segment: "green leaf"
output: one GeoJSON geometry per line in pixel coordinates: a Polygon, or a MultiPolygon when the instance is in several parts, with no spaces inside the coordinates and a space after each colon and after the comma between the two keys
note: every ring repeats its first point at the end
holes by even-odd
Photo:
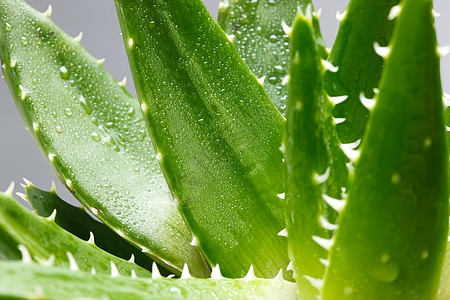
{"type": "MultiPolygon", "coordinates": [[[[54,215],[48,218],[39,217],[18,203],[11,195],[4,193],[0,193],[0,238],[1,252],[5,248],[10,251],[21,248],[21,257],[26,261],[28,252],[32,259],[43,264],[47,263],[72,269],[77,268],[89,272],[93,269],[98,273],[112,274],[114,271],[113,263],[120,274],[131,276],[133,270],[139,276],[151,276],[150,272],[132,263],[116,257],[102,250],[95,245],[93,240],[84,241],[69,233],[58,226],[54,221],[54,215]]],[[[16,259],[20,257],[6,257],[9,259],[16,259]]]]}
{"type": "Polygon", "coordinates": [[[447,248],[445,257],[444,264],[442,271],[440,283],[438,298],[436,299],[441,300],[449,299],[450,297],[450,238],[447,244],[447,248]]]}
{"type": "MultiPolygon", "coordinates": [[[[234,36],[233,43],[244,61],[256,77],[264,80],[264,87],[269,97],[284,116],[286,112],[287,87],[281,83],[289,71],[289,39],[288,34],[284,32],[282,24],[285,23],[285,30],[292,23],[299,9],[306,9],[307,5],[312,5],[310,0],[296,0],[282,1],[262,0],[258,1],[248,0],[239,1],[223,0],[220,5],[218,21],[223,30],[230,36],[234,36]]],[[[320,32],[318,18],[314,14],[314,34],[324,60],[329,55],[320,32]]]]}
{"type": "Polygon", "coordinates": [[[0,51],[5,77],[19,110],[33,137],[51,164],[59,178],[81,202],[110,227],[149,255],[178,274],[186,261],[194,275],[207,276],[208,272],[197,249],[189,245],[191,236],[174,204],[154,155],[143,117],[138,104],[124,89],[122,85],[111,77],[97,60],[92,57],[82,48],[77,40],[66,35],[47,16],[33,10],[21,0],[0,0],[0,51]]]}
{"type": "Polygon", "coordinates": [[[394,22],[389,20],[388,16],[392,7],[398,4],[401,0],[351,0],[341,22],[337,36],[329,56],[328,61],[340,69],[336,73],[328,72],[325,79],[327,90],[330,96],[348,96],[345,101],[337,105],[334,113],[337,118],[345,118],[345,121],[337,125],[337,129],[340,140],[344,143],[354,142],[362,138],[369,114],[368,110],[361,104],[360,97],[362,95],[367,98],[373,98],[375,89],[378,85],[383,67],[383,60],[374,52],[374,42],[382,46],[386,46],[390,40],[393,28],[394,22]]]}
{"type": "Polygon", "coordinates": [[[213,265],[219,264],[226,277],[243,277],[252,264],[258,277],[272,277],[288,265],[287,246],[286,238],[276,235],[285,227],[284,201],[276,195],[284,192],[284,166],[279,149],[284,129],[284,119],[269,100],[263,88],[242,61],[233,45],[211,17],[201,1],[117,0],[116,4],[130,63],[142,108],[156,145],[159,160],[181,211],[195,237],[193,244],[198,243],[208,261],[213,265]]]}
{"type": "Polygon", "coordinates": [[[271,280],[254,279],[250,281],[244,280],[220,279],[197,279],[193,278],[183,279],[148,279],[120,277],[112,277],[100,274],[94,275],[83,272],[76,272],[54,267],[45,268],[35,264],[25,264],[14,262],[0,262],[0,283],[0,298],[13,299],[90,299],[130,300],[135,299],[247,299],[296,299],[296,289],[293,283],[275,279],[271,280]]]}
{"type": "MultiPolygon", "coordinates": [[[[153,261],[146,255],[122,238],[116,233],[103,224],[95,220],[85,211],[84,207],[76,207],[69,204],[62,200],[56,193],[54,186],[50,192],[43,191],[37,188],[29,182],[26,183],[29,185],[24,186],[26,193],[24,197],[32,206],[34,212],[43,217],[47,218],[56,210],[55,222],[57,225],[83,240],[88,240],[91,232],[95,237],[95,244],[100,248],[122,259],[129,259],[133,254],[136,264],[146,269],[151,270],[153,261]]],[[[169,271],[159,269],[164,276],[170,275],[169,271]]]]}
{"type": "Polygon", "coordinates": [[[337,230],[323,289],[323,299],[434,299],[438,291],[440,275],[447,243],[448,227],[447,154],[438,56],[431,0],[407,0],[401,3],[401,11],[391,45],[385,49],[378,49],[379,54],[385,54],[386,60],[380,90],[362,146],[361,155],[357,163],[354,180],[337,230]]]}
{"type": "Polygon", "coordinates": [[[347,185],[347,178],[346,155],[342,152],[336,133],[332,114],[333,106],[324,89],[323,76],[325,69],[322,62],[319,49],[315,43],[312,26],[313,22],[311,10],[307,9],[305,16],[301,14],[296,18],[291,34],[290,69],[289,73],[286,142],[286,158],[287,170],[286,189],[287,211],[287,229],[289,245],[289,255],[293,262],[294,272],[299,291],[300,299],[313,299],[318,295],[317,284],[324,277],[325,269],[323,262],[328,256],[328,252],[317,243],[318,239],[325,241],[330,238],[335,227],[337,214],[325,202],[323,197],[342,198],[342,189],[347,185]]]}

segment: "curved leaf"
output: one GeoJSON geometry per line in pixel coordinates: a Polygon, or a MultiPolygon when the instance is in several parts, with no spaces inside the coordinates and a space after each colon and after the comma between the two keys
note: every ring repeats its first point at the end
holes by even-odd
{"type": "Polygon", "coordinates": [[[66,35],[45,15],[35,11],[21,0],[0,0],[0,51],[5,77],[20,112],[34,138],[62,181],[79,200],[111,228],[179,275],[185,261],[197,276],[207,276],[208,272],[197,249],[190,245],[191,236],[174,204],[154,155],[139,105],[104,69],[99,61],[90,56],[79,44],[77,40],[66,35]]]}
{"type": "Polygon", "coordinates": [[[323,299],[432,299],[436,297],[448,237],[448,207],[447,174],[448,156],[446,146],[441,85],[431,0],[406,0],[401,5],[401,11],[391,45],[379,53],[386,53],[386,65],[377,99],[362,146],[361,154],[355,172],[355,176],[337,231],[324,284],[323,299]]]}
{"type": "Polygon", "coordinates": [[[195,237],[193,244],[198,243],[208,261],[214,265],[219,264],[226,277],[244,277],[252,264],[258,277],[272,277],[288,265],[286,238],[276,235],[285,227],[284,212],[284,201],[276,195],[284,192],[284,167],[279,149],[284,127],[284,119],[270,101],[261,86],[242,61],[233,45],[211,17],[201,1],[117,0],[116,4],[131,67],[144,114],[155,141],[159,159],[174,195],[179,203],[179,207],[195,237]]]}

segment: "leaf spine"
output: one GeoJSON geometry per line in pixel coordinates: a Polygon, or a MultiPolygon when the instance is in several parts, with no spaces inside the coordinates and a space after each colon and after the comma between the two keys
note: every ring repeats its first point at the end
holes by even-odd
{"type": "Polygon", "coordinates": [[[361,92],[359,96],[360,101],[370,112],[374,108],[376,103],[375,99],[369,99],[365,97],[364,92],[361,92]]]}
{"type": "Polygon", "coordinates": [[[155,279],[160,278],[162,277],[158,268],[157,264],[154,261],[152,264],[152,269],[151,274],[152,272],[152,277],[150,278],[155,279]]]}
{"type": "Polygon", "coordinates": [[[6,190],[5,193],[6,194],[10,196],[12,196],[14,191],[15,183],[12,181],[6,190]]]}
{"type": "Polygon", "coordinates": [[[32,260],[31,255],[29,251],[25,245],[20,244],[18,245],[18,249],[21,253],[22,257],[22,263],[27,264],[32,263],[32,260]]]}
{"type": "Polygon", "coordinates": [[[324,281],[323,279],[314,278],[307,275],[304,275],[304,278],[315,288],[320,291],[321,291],[323,287],[324,281]]]}
{"type": "Polygon", "coordinates": [[[128,41],[128,46],[130,50],[133,46],[134,44],[134,42],[132,38],[131,38],[129,38],[128,41]]]}
{"type": "Polygon", "coordinates": [[[125,87],[125,86],[127,82],[127,77],[126,76],[121,80],[123,81],[118,82],[119,86],[124,87],[125,87]]]}
{"type": "Polygon", "coordinates": [[[51,163],[53,163],[54,162],[55,154],[51,153],[48,153],[48,158],[51,163]]]}
{"type": "Polygon", "coordinates": [[[290,82],[290,75],[285,75],[287,76],[284,76],[282,80],[281,85],[285,86],[286,85],[290,82]]]}
{"type": "Polygon", "coordinates": [[[379,43],[378,42],[374,42],[374,49],[377,54],[381,57],[386,59],[389,56],[391,49],[389,46],[384,47],[379,45],[379,43]]]}
{"type": "Polygon", "coordinates": [[[78,43],[80,43],[81,40],[83,36],[83,32],[81,32],[77,35],[79,36],[74,37],[74,41],[78,43]]]}
{"type": "Polygon", "coordinates": [[[293,261],[290,261],[286,269],[286,270],[290,271],[294,271],[294,268],[293,261]]]}
{"type": "Polygon", "coordinates": [[[34,187],[34,184],[29,180],[25,178],[23,178],[23,180],[25,184],[24,188],[30,187],[34,187]]]}
{"type": "Polygon", "coordinates": [[[54,222],[56,217],[57,212],[56,207],[52,212],[50,216],[45,219],[49,220],[47,221],[54,222]]]}
{"type": "Polygon", "coordinates": [[[279,193],[281,194],[277,194],[277,197],[283,200],[285,199],[285,193],[279,193]]]}
{"type": "Polygon", "coordinates": [[[27,92],[25,88],[21,85],[19,85],[20,92],[20,96],[22,101],[26,100],[27,96],[27,92]]]}
{"type": "Polygon", "coordinates": [[[343,123],[346,121],[346,118],[334,118],[334,123],[335,125],[343,123]]]}
{"type": "Polygon", "coordinates": [[[135,257],[133,253],[132,252],[130,259],[129,258],[128,262],[133,263],[135,263],[135,257]]]}
{"type": "Polygon", "coordinates": [[[189,271],[188,265],[185,263],[183,266],[182,274],[181,275],[180,279],[185,279],[192,278],[192,277],[189,271]]]}
{"type": "Polygon", "coordinates": [[[331,262],[327,259],[320,258],[319,261],[326,267],[328,267],[330,263],[331,262]]]}
{"type": "Polygon", "coordinates": [[[256,277],[254,273],[254,269],[253,265],[250,265],[249,269],[246,275],[242,280],[249,281],[256,279],[256,277]]]}
{"type": "Polygon", "coordinates": [[[194,234],[191,242],[190,245],[196,247],[200,246],[199,245],[199,242],[196,236],[194,234]]]}
{"type": "Polygon", "coordinates": [[[344,96],[339,96],[329,97],[330,101],[335,105],[339,104],[339,103],[343,102],[348,99],[349,96],[347,95],[342,95],[344,96]]]}
{"type": "Polygon", "coordinates": [[[317,244],[323,248],[329,252],[334,243],[334,239],[327,239],[317,236],[312,236],[312,238],[317,244]]]}
{"type": "Polygon", "coordinates": [[[71,180],[69,179],[67,179],[66,182],[67,187],[70,187],[68,188],[73,189],[73,184],[71,180]]]}
{"type": "Polygon", "coordinates": [[[104,58],[99,59],[97,60],[100,65],[104,65],[102,64],[107,60],[104,58]]]}
{"type": "Polygon", "coordinates": [[[285,228],[279,232],[278,235],[279,236],[287,237],[288,235],[287,228],[285,228]]]}
{"type": "Polygon", "coordinates": [[[55,255],[53,254],[51,254],[49,258],[45,260],[45,259],[38,262],[42,265],[46,267],[49,267],[54,265],[55,259],[55,255]]]}
{"type": "Polygon", "coordinates": [[[283,269],[280,269],[280,270],[277,274],[273,279],[275,280],[284,281],[283,273],[283,269]]]}
{"type": "Polygon", "coordinates": [[[331,170],[330,167],[328,167],[323,174],[314,174],[314,179],[317,184],[321,184],[327,181],[330,175],[331,170]]]}
{"type": "Polygon", "coordinates": [[[96,270],[93,266],[91,269],[91,274],[94,275],[96,274],[96,270]]]}
{"type": "Polygon", "coordinates": [[[305,17],[310,20],[312,20],[313,11],[312,9],[312,5],[313,4],[309,3],[306,8],[305,13],[305,17]]]}
{"type": "Polygon", "coordinates": [[[400,14],[402,7],[401,5],[396,5],[392,7],[389,13],[388,18],[389,20],[393,20],[400,14]]]}
{"type": "Polygon", "coordinates": [[[344,19],[347,13],[347,10],[346,10],[342,13],[340,13],[339,9],[336,14],[336,19],[340,22],[342,22],[344,19]]]}
{"type": "Polygon", "coordinates": [[[211,275],[211,279],[220,279],[224,278],[221,273],[220,268],[218,263],[216,266],[212,268],[211,275]]]}
{"type": "Polygon", "coordinates": [[[359,145],[361,143],[361,139],[360,139],[356,141],[357,142],[346,144],[341,144],[340,147],[342,150],[351,161],[356,161],[360,154],[360,150],[356,150],[356,149],[359,145]]]}
{"type": "Polygon", "coordinates": [[[37,123],[33,122],[32,125],[33,126],[33,130],[37,133],[39,130],[39,125],[37,123]]]}
{"type": "Polygon", "coordinates": [[[79,271],[79,268],[77,263],[72,253],[70,252],[66,252],[67,258],[68,256],[70,270],[73,271],[79,271]]]}
{"type": "Polygon", "coordinates": [[[281,25],[283,30],[286,35],[290,36],[291,32],[292,32],[292,28],[288,25],[287,24],[284,19],[283,21],[282,19],[281,25]]]}
{"type": "Polygon", "coordinates": [[[437,47],[437,52],[440,57],[442,57],[447,56],[450,52],[450,45],[445,45],[447,46],[443,46],[437,47]]]}
{"type": "Polygon", "coordinates": [[[117,267],[113,261],[110,261],[111,271],[111,277],[119,277],[120,275],[119,271],[118,271],[117,267]]]}
{"type": "Polygon", "coordinates": [[[313,12],[313,16],[315,16],[319,19],[322,13],[322,8],[319,8],[317,11],[313,12]]]}
{"type": "Polygon", "coordinates": [[[226,37],[227,35],[228,40],[232,43],[234,43],[235,35],[228,35],[227,33],[226,37]]]}
{"type": "Polygon", "coordinates": [[[43,13],[44,16],[48,18],[50,18],[53,11],[52,6],[53,5],[49,5],[46,11],[44,12],[43,13]]]}
{"type": "Polygon", "coordinates": [[[327,70],[331,72],[336,73],[339,69],[339,67],[337,66],[335,66],[330,62],[326,60],[322,60],[322,64],[325,69],[326,70],[327,70]]]}
{"type": "Polygon", "coordinates": [[[263,76],[262,77],[257,79],[260,85],[263,86],[264,86],[264,81],[265,83],[266,76],[265,75],[263,76]]]}
{"type": "Polygon", "coordinates": [[[132,269],[131,272],[131,278],[137,278],[137,277],[136,273],[134,269],[132,269]]]}
{"type": "Polygon", "coordinates": [[[87,242],[88,243],[92,245],[95,245],[95,238],[93,233],[92,232],[91,230],[89,233],[90,234],[89,238],[87,242]]]}
{"type": "Polygon", "coordinates": [[[26,194],[18,192],[15,194],[18,196],[23,200],[29,203],[28,199],[26,194]]]}
{"type": "Polygon", "coordinates": [[[15,68],[17,64],[17,61],[14,59],[12,59],[10,63],[10,67],[13,68],[15,68]]]}
{"type": "Polygon", "coordinates": [[[320,222],[322,227],[327,230],[331,230],[333,231],[338,229],[338,225],[337,224],[333,224],[328,221],[324,216],[320,216],[319,219],[320,222]]]}
{"type": "Polygon", "coordinates": [[[50,191],[50,193],[52,193],[56,194],[57,193],[56,190],[56,185],[54,181],[52,181],[52,185],[50,191]]]}
{"type": "Polygon", "coordinates": [[[322,194],[322,197],[325,202],[332,208],[339,213],[341,213],[345,205],[345,200],[339,200],[331,197],[325,194],[322,194]]]}
{"type": "Polygon", "coordinates": [[[436,18],[440,17],[441,14],[435,10],[433,8],[432,10],[432,14],[434,18],[436,18]]]}

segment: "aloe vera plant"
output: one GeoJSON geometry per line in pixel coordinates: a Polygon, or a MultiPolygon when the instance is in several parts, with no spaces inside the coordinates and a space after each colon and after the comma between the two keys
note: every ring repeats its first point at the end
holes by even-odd
{"type": "Polygon", "coordinates": [[[149,299],[154,298],[223,299],[448,299],[450,295],[450,268],[447,123],[445,111],[450,100],[442,91],[438,61],[449,48],[437,47],[432,0],[350,0],[332,49],[327,48],[320,32],[319,17],[310,0],[271,1],[267,0],[221,1],[217,23],[210,15],[201,1],[114,0],[139,101],[134,99],[103,67],[80,44],[81,37],[69,37],[50,20],[51,8],[42,14],[20,0],[0,0],[0,53],[4,77],[28,129],[57,176],[75,196],[100,222],[58,197],[56,190],[42,191],[26,180],[21,197],[33,205],[32,213],[13,199],[14,183],[0,197],[0,298],[29,299],[149,299]]]}

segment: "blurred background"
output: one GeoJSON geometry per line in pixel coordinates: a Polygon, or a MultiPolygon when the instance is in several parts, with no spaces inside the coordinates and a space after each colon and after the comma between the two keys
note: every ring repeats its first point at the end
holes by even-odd
{"type": "MultiPolygon", "coordinates": [[[[26,0],[30,5],[41,11],[45,11],[50,3],[53,8],[52,20],[70,35],[75,37],[83,31],[83,38],[81,43],[95,58],[106,58],[104,65],[114,78],[120,81],[125,75],[128,79],[127,88],[135,97],[134,85],[131,74],[129,69],[113,1],[109,0],[26,0]]],[[[16,108],[4,80],[0,80],[0,190],[5,190],[13,180],[16,184],[16,191],[23,192],[21,185],[23,176],[39,187],[46,190],[50,189],[52,181],[57,181],[55,176],[26,129],[16,108]]],[[[322,13],[320,18],[322,32],[329,49],[332,46],[339,24],[335,17],[337,11],[343,12],[348,4],[349,0],[312,0],[316,9],[322,8],[322,13]]],[[[439,45],[450,45],[450,0],[435,0],[435,10],[441,14],[436,23],[439,45]]],[[[450,55],[441,59],[442,80],[444,92],[450,93],[450,55]]],[[[67,201],[75,203],[77,202],[61,183],[57,182],[57,192],[67,201]]],[[[217,18],[218,7],[220,0],[204,0],[205,4],[214,18],[217,18]]]]}

